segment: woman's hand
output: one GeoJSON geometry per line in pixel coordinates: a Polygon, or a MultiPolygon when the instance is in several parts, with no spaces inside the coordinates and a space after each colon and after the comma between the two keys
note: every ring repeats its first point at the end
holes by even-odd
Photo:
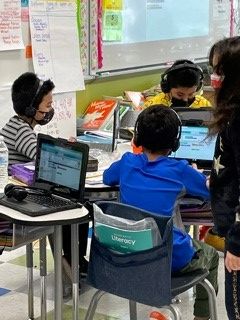
{"type": "Polygon", "coordinates": [[[232,254],[228,251],[227,252],[225,260],[225,265],[229,273],[233,272],[231,271],[236,271],[240,270],[240,257],[236,256],[232,254]]]}
{"type": "Polygon", "coordinates": [[[210,187],[210,175],[206,177],[206,185],[209,190],[210,187]]]}
{"type": "MultiPolygon", "coordinates": [[[[197,164],[195,163],[193,163],[191,164],[192,168],[201,173],[203,173],[204,169],[198,169],[197,164]]],[[[206,186],[209,190],[210,184],[210,176],[207,176],[206,179],[206,186]]]]}
{"type": "Polygon", "coordinates": [[[197,164],[195,163],[193,163],[191,164],[192,168],[201,173],[205,170],[202,169],[198,169],[197,164]]]}

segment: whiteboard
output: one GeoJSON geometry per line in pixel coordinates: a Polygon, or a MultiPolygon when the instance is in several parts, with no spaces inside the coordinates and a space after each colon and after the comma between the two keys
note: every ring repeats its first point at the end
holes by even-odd
{"type": "Polygon", "coordinates": [[[112,10],[105,8],[103,12],[103,67],[100,71],[122,70],[147,66],[154,66],[173,62],[178,59],[188,59],[201,62],[207,60],[209,50],[212,44],[219,39],[230,35],[231,0],[203,0],[199,1],[193,0],[139,0],[137,1],[127,0],[121,2],[122,6],[117,7],[112,10]]]}

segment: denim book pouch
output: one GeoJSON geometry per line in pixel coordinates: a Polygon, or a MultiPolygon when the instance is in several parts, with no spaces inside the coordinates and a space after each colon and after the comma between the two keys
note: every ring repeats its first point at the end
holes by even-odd
{"type": "Polygon", "coordinates": [[[131,206],[125,205],[115,202],[107,202],[101,201],[96,203],[105,214],[131,220],[138,221],[147,218],[153,218],[156,222],[160,232],[162,240],[159,245],[154,246],[149,249],[128,253],[117,252],[99,241],[93,231],[90,254],[88,274],[87,280],[89,284],[98,289],[141,303],[157,307],[160,307],[171,303],[171,271],[172,249],[172,217],[160,216],[131,206]]]}

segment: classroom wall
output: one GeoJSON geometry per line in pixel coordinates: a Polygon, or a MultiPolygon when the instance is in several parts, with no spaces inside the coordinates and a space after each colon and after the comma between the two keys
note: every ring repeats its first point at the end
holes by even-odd
{"type": "Polygon", "coordinates": [[[83,91],[77,91],[77,116],[81,115],[84,111],[89,103],[93,101],[93,100],[102,99],[103,95],[116,96],[123,95],[123,91],[127,90],[132,91],[140,91],[145,90],[153,86],[158,84],[160,80],[160,71],[158,71],[142,73],[117,76],[93,80],[92,82],[86,82],[86,89],[83,91]]]}

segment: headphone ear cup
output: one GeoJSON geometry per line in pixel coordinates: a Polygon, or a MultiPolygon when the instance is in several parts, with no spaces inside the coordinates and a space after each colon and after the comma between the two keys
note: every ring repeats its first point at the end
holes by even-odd
{"type": "Polygon", "coordinates": [[[138,132],[139,116],[141,115],[139,115],[135,123],[134,130],[133,138],[133,142],[136,147],[140,147],[142,144],[142,140],[141,142],[140,136],[138,132]]]}
{"type": "Polygon", "coordinates": [[[22,201],[27,197],[28,193],[26,189],[19,187],[21,188],[16,187],[18,188],[13,189],[12,196],[14,198],[18,201],[22,201]]]}
{"type": "Polygon", "coordinates": [[[25,116],[30,117],[34,117],[36,113],[36,109],[30,106],[29,108],[28,106],[25,110],[25,116]]]}
{"type": "Polygon", "coordinates": [[[167,93],[171,92],[170,91],[170,87],[169,86],[167,73],[163,73],[165,74],[162,74],[161,79],[161,86],[162,92],[167,93]]]}
{"type": "Polygon", "coordinates": [[[10,183],[6,185],[4,189],[4,193],[7,197],[11,197],[12,196],[12,192],[15,187],[15,185],[11,183],[10,183]]]}
{"type": "Polygon", "coordinates": [[[173,145],[171,149],[172,149],[172,152],[175,152],[179,149],[180,145],[180,139],[179,138],[175,138],[174,143],[173,141],[173,145]]]}
{"type": "Polygon", "coordinates": [[[134,134],[133,142],[136,147],[140,147],[141,145],[139,142],[139,135],[138,134],[134,134]]]}
{"type": "Polygon", "coordinates": [[[27,190],[20,186],[16,186],[16,185],[10,183],[5,186],[4,191],[5,195],[10,198],[11,197],[15,198],[16,200],[21,201],[26,198],[28,193],[27,190]]]}
{"type": "Polygon", "coordinates": [[[182,122],[180,117],[177,112],[173,109],[171,109],[171,113],[172,111],[175,115],[177,119],[178,123],[178,133],[174,140],[173,139],[172,151],[175,152],[179,149],[180,145],[181,138],[182,132],[182,122]]]}
{"type": "Polygon", "coordinates": [[[203,87],[203,78],[200,78],[200,81],[198,86],[196,90],[196,91],[200,91],[203,87]]]}

